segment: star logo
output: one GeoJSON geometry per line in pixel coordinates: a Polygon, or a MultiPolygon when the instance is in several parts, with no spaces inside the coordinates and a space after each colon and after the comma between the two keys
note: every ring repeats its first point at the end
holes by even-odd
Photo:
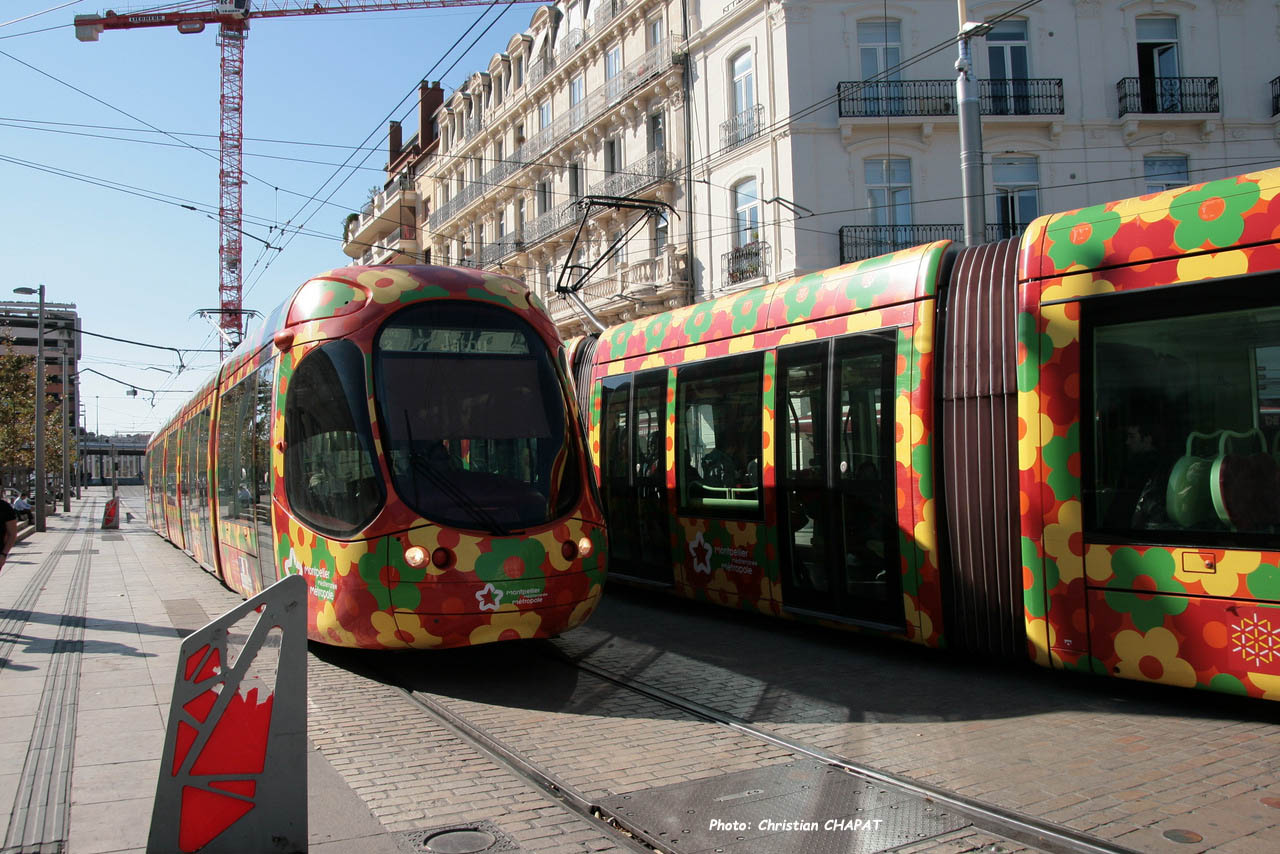
{"type": "Polygon", "coordinates": [[[711,549],[705,540],[702,531],[698,529],[694,538],[689,544],[689,550],[693,560],[693,565],[696,572],[707,574],[711,573],[710,561],[711,549]]]}
{"type": "Polygon", "coordinates": [[[498,610],[504,592],[498,589],[491,583],[486,583],[485,587],[475,594],[481,611],[489,610],[494,611],[498,610]]]}

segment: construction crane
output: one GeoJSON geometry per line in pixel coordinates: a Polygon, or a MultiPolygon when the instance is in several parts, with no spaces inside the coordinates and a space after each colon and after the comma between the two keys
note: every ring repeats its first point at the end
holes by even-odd
{"type": "MultiPolygon", "coordinates": [[[[164,27],[175,27],[181,34],[201,33],[207,25],[217,24],[220,50],[219,223],[219,264],[220,330],[235,343],[243,336],[242,278],[241,259],[243,162],[243,72],[245,43],[251,20],[325,14],[497,5],[491,0],[305,0],[278,0],[250,5],[250,0],[194,0],[143,10],[74,16],[75,34],[80,41],[96,41],[104,30],[164,27]]],[[[510,0],[510,2],[548,2],[544,0],[510,0]]]]}

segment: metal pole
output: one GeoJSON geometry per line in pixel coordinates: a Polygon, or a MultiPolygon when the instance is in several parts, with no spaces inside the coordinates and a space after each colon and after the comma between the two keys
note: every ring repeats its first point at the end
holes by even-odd
{"type": "Polygon", "coordinates": [[[36,502],[35,515],[35,524],[37,532],[46,532],[46,518],[45,447],[45,386],[44,337],[45,287],[42,283],[38,288],[39,300],[37,331],[36,398],[35,417],[35,472],[36,476],[35,493],[36,502]]]}
{"type": "Polygon", "coordinates": [[[966,244],[972,246],[985,242],[985,215],[980,106],[977,89],[971,78],[972,64],[968,39],[976,28],[968,23],[964,0],[958,0],[959,23],[960,27],[958,43],[959,53],[955,66],[957,72],[956,87],[959,122],[961,172],[964,201],[964,232],[966,244]]]}
{"type": "Polygon", "coordinates": [[[62,477],[63,513],[70,513],[70,429],[68,423],[69,402],[68,404],[69,380],[67,369],[67,360],[65,348],[61,352],[61,373],[62,385],[61,408],[62,452],[62,477]]]}

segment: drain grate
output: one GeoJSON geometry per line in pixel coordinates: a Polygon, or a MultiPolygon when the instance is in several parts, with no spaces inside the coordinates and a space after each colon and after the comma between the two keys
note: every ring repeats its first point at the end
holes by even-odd
{"type": "Polygon", "coordinates": [[[422,830],[404,831],[393,835],[402,850],[416,854],[489,854],[493,852],[520,852],[520,847],[490,821],[481,821],[422,830]]]}
{"type": "Polygon", "coordinates": [[[927,800],[874,783],[818,761],[805,760],[609,797],[600,805],[659,849],[694,854],[756,854],[763,850],[778,854],[867,854],[923,840],[967,826],[970,822],[927,800]]]}

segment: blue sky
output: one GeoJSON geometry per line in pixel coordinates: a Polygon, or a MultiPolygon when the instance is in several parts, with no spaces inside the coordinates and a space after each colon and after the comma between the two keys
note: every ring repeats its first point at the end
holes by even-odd
{"type": "MultiPolygon", "coordinates": [[[[80,2],[14,23],[5,23],[59,6],[64,0],[11,0],[0,5],[0,69],[5,95],[0,101],[0,252],[12,274],[2,299],[26,299],[7,292],[13,287],[46,284],[46,301],[75,303],[87,331],[180,349],[218,348],[212,327],[192,312],[218,305],[218,222],[203,211],[218,208],[218,50],[214,26],[192,36],[167,28],[105,31],[98,42],[79,42],[70,25],[75,14],[102,14],[106,3],[80,2]],[[88,183],[109,181],[202,208],[197,212],[88,183]],[[142,121],[176,136],[178,140],[149,130],[142,121]],[[75,173],[75,177],[51,174],[42,168],[75,173]]],[[[347,262],[340,241],[344,216],[364,205],[369,188],[384,181],[387,118],[403,119],[406,139],[416,130],[416,86],[485,7],[265,19],[252,24],[245,54],[245,231],[276,246],[286,243],[279,228],[291,219],[315,235],[298,234],[281,251],[265,250],[261,241],[244,237],[245,306],[267,313],[308,277],[347,262]],[[325,206],[302,205],[361,144],[351,163],[319,196],[337,190],[325,206]]],[[[196,389],[217,366],[217,353],[184,353],[181,374],[176,354],[85,336],[81,366],[161,394],[126,396],[127,387],[91,373],[81,375],[87,427],[106,433],[148,431],[160,426],[186,398],[169,390],[196,389]]],[[[430,75],[450,91],[528,25],[536,4],[514,4],[450,73],[444,71],[499,12],[494,9],[430,75]]]]}

